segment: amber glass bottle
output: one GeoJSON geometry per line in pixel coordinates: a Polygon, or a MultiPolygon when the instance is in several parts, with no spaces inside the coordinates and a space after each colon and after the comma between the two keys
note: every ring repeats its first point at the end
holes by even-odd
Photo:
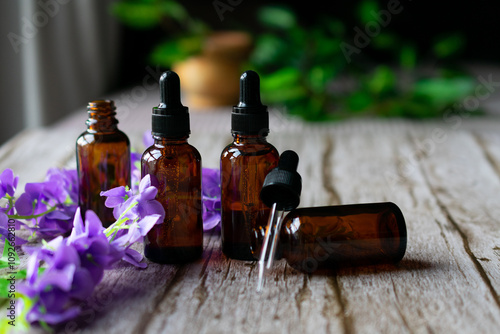
{"type": "Polygon", "coordinates": [[[350,266],[389,263],[395,263],[402,259],[406,251],[407,238],[405,221],[401,211],[393,202],[381,203],[359,204],[349,205],[294,209],[285,218],[281,229],[279,245],[280,253],[293,268],[306,272],[313,272],[319,269],[326,269],[338,266],[350,266]]]}
{"type": "Polygon", "coordinates": [[[269,124],[267,107],[262,104],[260,98],[260,87],[259,76],[254,71],[247,71],[240,77],[240,103],[232,109],[232,133],[235,141],[224,149],[221,155],[221,203],[222,249],[225,255],[231,258],[243,260],[256,260],[253,254],[251,234],[254,229],[267,225],[270,209],[263,204],[259,196],[266,175],[278,165],[279,155],[275,147],[266,141],[266,137],[269,131],[269,124]]]}
{"type": "Polygon", "coordinates": [[[105,198],[100,196],[100,192],[119,186],[130,186],[130,143],[128,137],[118,129],[114,102],[110,100],[99,100],[88,103],[88,111],[89,117],[86,123],[88,127],[86,131],[79,136],[76,143],[77,166],[79,183],[79,203],[83,216],[86,210],[93,210],[99,216],[105,228],[114,222],[113,210],[104,206],[105,198]]]}
{"type": "Polygon", "coordinates": [[[202,253],[203,237],[202,207],[201,198],[201,157],[198,151],[188,143],[190,129],[188,108],[182,105],[180,98],[180,81],[178,76],[175,72],[167,71],[160,78],[161,101],[158,107],[153,107],[152,124],[152,133],[155,143],[145,151],[142,157],[142,176],[151,175],[152,182],[158,189],[157,199],[163,206],[165,210],[165,217],[163,223],[154,226],[145,239],[145,256],[152,261],[160,263],[180,263],[192,261],[200,257],[202,253]]]}

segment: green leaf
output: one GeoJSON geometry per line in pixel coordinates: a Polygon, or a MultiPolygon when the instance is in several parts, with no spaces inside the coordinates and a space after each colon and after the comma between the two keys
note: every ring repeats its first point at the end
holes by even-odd
{"type": "MultiPolygon", "coordinates": [[[[17,271],[16,274],[12,274],[5,275],[0,276],[0,298],[3,298],[8,299],[9,297],[9,292],[10,282],[9,280],[11,276],[12,275],[14,276],[16,281],[27,278],[26,277],[27,273],[26,269],[22,269],[24,270],[17,271]]],[[[43,269],[43,270],[39,270],[39,274],[43,273],[44,267],[39,269],[43,269]]]]}
{"type": "Polygon", "coordinates": [[[142,3],[128,2],[113,3],[111,9],[112,13],[124,24],[137,29],[147,29],[155,27],[160,23],[161,17],[161,13],[153,2],[142,3]]]}
{"type": "Polygon", "coordinates": [[[12,247],[10,243],[6,238],[3,250],[2,256],[0,259],[0,269],[10,267],[8,266],[13,265],[18,266],[20,263],[20,261],[16,251],[15,251],[14,247],[12,247]],[[9,257],[12,257],[12,252],[14,256],[14,262],[9,262],[9,257]]]}
{"type": "Polygon", "coordinates": [[[181,22],[185,20],[188,20],[190,17],[188,13],[184,7],[179,3],[175,1],[164,0],[160,4],[159,8],[164,16],[169,17],[177,21],[181,22]]]}
{"type": "Polygon", "coordinates": [[[439,58],[445,58],[455,54],[462,49],[465,45],[464,37],[460,34],[454,34],[445,37],[441,39],[434,44],[433,51],[435,55],[439,58]]]}
{"type": "Polygon", "coordinates": [[[364,0],[366,1],[362,1],[358,8],[357,13],[359,19],[360,19],[361,23],[365,24],[376,19],[376,16],[379,11],[379,7],[377,1],[373,0],[364,0]]]}
{"type": "Polygon", "coordinates": [[[324,22],[324,24],[328,32],[334,36],[338,38],[342,38],[344,36],[345,32],[345,26],[342,21],[336,19],[330,18],[324,22]]]}
{"type": "Polygon", "coordinates": [[[307,96],[307,93],[300,81],[301,75],[298,69],[291,67],[286,67],[266,75],[261,78],[261,89],[267,100],[273,103],[284,103],[288,101],[299,99],[307,96]]]}
{"type": "Polygon", "coordinates": [[[175,63],[184,60],[189,57],[200,52],[202,45],[202,36],[192,36],[164,42],[156,47],[154,49],[151,55],[151,60],[153,64],[163,65],[165,67],[171,67],[175,63]]]}
{"type": "Polygon", "coordinates": [[[417,53],[415,47],[410,45],[406,45],[401,48],[400,53],[400,63],[403,68],[408,69],[414,69],[417,61],[417,53]]]}
{"type": "Polygon", "coordinates": [[[383,50],[391,50],[397,48],[398,48],[399,44],[398,38],[393,34],[385,32],[381,32],[381,33],[373,37],[371,45],[376,49],[383,50]]]}
{"type": "Polygon", "coordinates": [[[392,70],[388,66],[380,65],[382,66],[377,66],[371,77],[367,81],[367,85],[369,90],[372,94],[379,95],[393,90],[396,82],[395,76],[392,70]]]}
{"type": "Polygon", "coordinates": [[[284,55],[288,47],[287,43],[281,38],[275,35],[271,34],[263,34],[257,39],[256,44],[251,56],[251,62],[258,66],[266,66],[275,63],[278,59],[282,59],[281,56],[284,55]]]}
{"type": "Polygon", "coordinates": [[[281,6],[265,6],[260,9],[257,14],[258,18],[260,22],[268,27],[272,28],[276,28],[284,30],[290,29],[297,24],[297,21],[294,12],[288,8],[281,6]]]}
{"type": "Polygon", "coordinates": [[[473,92],[476,84],[472,78],[460,77],[462,78],[434,78],[421,80],[415,83],[413,92],[415,98],[422,99],[437,107],[442,107],[464,98],[473,92]]]}
{"type": "Polygon", "coordinates": [[[357,91],[352,94],[346,98],[346,102],[347,106],[348,109],[354,112],[358,112],[366,110],[373,102],[371,95],[364,91],[357,91]]]}
{"type": "Polygon", "coordinates": [[[307,77],[308,81],[308,85],[313,92],[317,94],[324,94],[326,91],[326,87],[329,82],[333,79],[336,73],[336,68],[333,66],[329,66],[317,65],[312,67],[309,72],[307,77]]]}

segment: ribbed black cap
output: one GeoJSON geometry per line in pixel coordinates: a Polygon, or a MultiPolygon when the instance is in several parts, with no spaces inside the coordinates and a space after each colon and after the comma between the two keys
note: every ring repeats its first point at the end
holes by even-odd
{"type": "Polygon", "coordinates": [[[239,104],[233,107],[232,116],[232,134],[250,135],[259,134],[266,136],[269,132],[269,115],[266,106],[261,103],[260,94],[260,80],[259,75],[255,72],[250,70],[243,73],[240,78],[240,93],[239,104]]]}
{"type": "Polygon", "coordinates": [[[302,187],[300,174],[296,171],[297,169],[299,157],[294,151],[289,150],[282,152],[277,168],[273,169],[266,177],[260,194],[260,197],[264,204],[270,207],[275,203],[277,203],[277,210],[282,210],[289,211],[296,208],[300,202],[300,196],[302,187]]]}
{"type": "Polygon", "coordinates": [[[190,124],[188,108],[182,105],[181,101],[180,84],[179,76],[174,71],[167,71],[162,74],[159,81],[160,91],[160,103],[158,107],[154,107],[152,113],[152,136],[169,137],[184,137],[190,135],[190,124]]]}

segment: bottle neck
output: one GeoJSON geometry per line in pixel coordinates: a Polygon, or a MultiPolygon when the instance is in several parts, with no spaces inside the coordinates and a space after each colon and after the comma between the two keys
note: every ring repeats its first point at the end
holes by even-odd
{"type": "Polygon", "coordinates": [[[267,141],[266,136],[258,134],[256,135],[251,135],[233,134],[233,139],[234,143],[241,144],[250,144],[263,143],[267,143],[267,141]]]}
{"type": "Polygon", "coordinates": [[[89,132],[113,132],[117,130],[118,121],[115,116],[116,115],[114,102],[110,100],[104,100],[102,101],[94,101],[89,103],[87,109],[89,117],[86,122],[87,126],[89,132]]]}
{"type": "Polygon", "coordinates": [[[156,145],[162,146],[171,145],[175,145],[186,144],[188,141],[188,137],[190,136],[176,137],[167,137],[153,136],[155,146],[156,145]]]}

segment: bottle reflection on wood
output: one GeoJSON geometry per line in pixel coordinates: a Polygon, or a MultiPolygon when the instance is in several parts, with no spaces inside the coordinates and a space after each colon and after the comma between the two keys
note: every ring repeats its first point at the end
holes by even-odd
{"type": "Polygon", "coordinates": [[[104,206],[105,198],[100,196],[100,192],[121,186],[130,186],[130,143],[128,137],[118,129],[114,102],[110,100],[99,100],[88,103],[88,112],[89,116],[87,122],[88,129],[78,137],[76,144],[77,167],[79,184],[79,204],[83,216],[87,210],[92,210],[99,216],[105,228],[114,222],[113,210],[104,206]]]}

